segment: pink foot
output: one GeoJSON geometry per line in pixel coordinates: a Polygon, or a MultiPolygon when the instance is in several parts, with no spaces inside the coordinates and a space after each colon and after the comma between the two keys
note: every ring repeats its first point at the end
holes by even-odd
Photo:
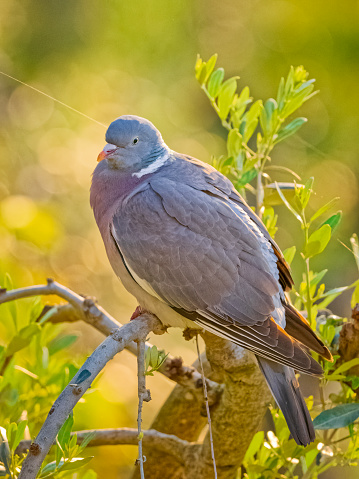
{"type": "Polygon", "coordinates": [[[130,319],[130,321],[135,319],[139,317],[142,314],[148,312],[140,306],[137,306],[130,319]]]}

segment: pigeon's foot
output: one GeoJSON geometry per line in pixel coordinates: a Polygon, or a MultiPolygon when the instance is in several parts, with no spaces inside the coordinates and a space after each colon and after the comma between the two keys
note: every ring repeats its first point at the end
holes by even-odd
{"type": "Polygon", "coordinates": [[[147,313],[150,314],[151,314],[150,312],[144,309],[139,305],[140,306],[137,306],[130,319],[130,321],[136,319],[143,314],[147,313]]]}

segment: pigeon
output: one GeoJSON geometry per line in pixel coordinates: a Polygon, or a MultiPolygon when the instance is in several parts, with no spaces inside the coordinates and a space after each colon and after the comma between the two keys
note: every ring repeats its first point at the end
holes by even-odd
{"type": "Polygon", "coordinates": [[[126,289],[135,296],[141,308],[155,314],[165,326],[206,330],[253,352],[272,394],[283,413],[292,436],[299,445],[307,445],[315,439],[313,424],[294,371],[319,376],[323,373],[322,366],[309,354],[310,349],[331,362],[331,353],[310,327],[309,323],[290,303],[285,293],[291,289],[293,282],[289,268],[279,248],[269,234],[264,225],[227,178],[211,166],[197,159],[171,150],[164,141],[160,133],[150,121],[137,116],[123,115],[111,123],[106,133],[106,145],[98,156],[98,163],[93,174],[90,196],[90,203],[112,267],[126,289]]]}

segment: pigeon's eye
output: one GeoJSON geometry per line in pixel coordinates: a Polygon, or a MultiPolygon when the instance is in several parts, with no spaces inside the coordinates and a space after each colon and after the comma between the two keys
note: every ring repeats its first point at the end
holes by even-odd
{"type": "Polygon", "coordinates": [[[137,137],[133,139],[133,144],[137,144],[139,140],[139,138],[137,137]]]}

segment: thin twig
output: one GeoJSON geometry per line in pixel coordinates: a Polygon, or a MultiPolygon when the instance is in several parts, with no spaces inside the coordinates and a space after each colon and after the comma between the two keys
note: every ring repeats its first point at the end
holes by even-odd
{"type": "MultiPolygon", "coordinates": [[[[97,304],[94,298],[80,296],[71,290],[56,282],[51,279],[48,279],[47,285],[39,285],[12,290],[8,291],[4,289],[0,291],[0,304],[14,300],[35,296],[44,295],[56,295],[65,300],[70,304],[55,305],[56,310],[47,321],[55,323],[64,322],[73,322],[82,320],[89,324],[106,336],[110,335],[114,329],[121,328],[122,324],[115,319],[110,314],[97,304]]],[[[202,398],[202,393],[200,384],[201,380],[201,375],[194,367],[184,365],[181,359],[168,355],[168,357],[158,370],[161,374],[192,391],[200,398],[202,398]]],[[[223,391],[223,387],[214,381],[207,379],[208,395],[210,405],[217,403],[223,391]]],[[[133,341],[126,345],[126,349],[136,356],[137,353],[137,344],[133,341]]],[[[146,349],[153,346],[149,343],[146,343],[146,349]]]]}
{"type": "Polygon", "coordinates": [[[38,435],[35,440],[31,445],[18,479],[35,479],[43,461],[45,458],[61,427],[79,400],[91,385],[96,376],[100,373],[107,363],[116,354],[124,349],[126,344],[132,341],[144,337],[142,336],[161,326],[158,319],[151,315],[144,314],[137,319],[125,325],[121,328],[115,331],[101,343],[86,361],[75,376],[62,392],[53,405],[38,435]]]}
{"type": "Polygon", "coordinates": [[[215,479],[217,479],[217,473],[215,457],[212,431],[210,411],[209,406],[207,390],[206,379],[204,373],[203,365],[201,356],[200,354],[198,338],[198,333],[196,336],[196,345],[198,357],[199,362],[202,376],[203,389],[205,405],[206,405],[206,410],[209,429],[210,443],[211,451],[211,455],[213,463],[214,473],[215,479]]]}
{"type": "MultiPolygon", "coordinates": [[[[77,434],[77,444],[80,445],[89,434],[94,435],[87,447],[94,447],[112,445],[138,445],[138,430],[134,428],[119,428],[117,429],[104,429],[76,431],[70,434],[72,435],[77,434]]],[[[142,431],[143,436],[142,440],[144,445],[148,444],[152,447],[164,453],[171,454],[174,458],[182,464],[184,460],[185,450],[195,444],[184,440],[172,434],[166,434],[153,429],[142,431]]],[[[31,445],[31,440],[22,440],[16,450],[16,454],[20,455],[26,453],[31,445]]]]}
{"type": "Polygon", "coordinates": [[[138,391],[138,415],[137,419],[138,429],[138,458],[136,461],[136,465],[139,464],[140,468],[140,475],[141,479],[145,479],[144,472],[143,464],[146,459],[143,455],[142,440],[143,435],[142,430],[142,413],[143,401],[147,401],[151,400],[149,390],[146,389],[145,362],[145,343],[144,339],[137,341],[137,357],[138,391]]]}

